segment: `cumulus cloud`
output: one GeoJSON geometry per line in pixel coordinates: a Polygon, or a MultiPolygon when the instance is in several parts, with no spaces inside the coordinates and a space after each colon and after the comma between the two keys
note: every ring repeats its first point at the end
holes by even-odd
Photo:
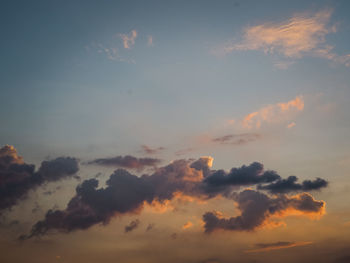
{"type": "MultiPolygon", "coordinates": [[[[52,230],[64,232],[86,229],[97,224],[107,224],[113,217],[133,213],[141,212],[145,205],[153,207],[165,205],[173,200],[182,199],[187,201],[202,200],[207,200],[219,195],[241,201],[233,191],[239,190],[239,186],[273,182],[281,178],[276,172],[269,170],[265,171],[262,164],[256,162],[249,165],[236,168],[232,168],[230,172],[211,170],[213,158],[208,156],[195,160],[176,160],[165,166],[157,168],[154,173],[137,176],[123,169],[117,169],[106,182],[106,187],[98,188],[99,181],[95,179],[86,180],[76,188],[76,193],[64,210],[49,210],[46,214],[45,218],[34,225],[30,234],[21,238],[28,238],[43,235],[52,230]]],[[[272,214],[272,204],[289,203],[277,211],[280,212],[292,207],[301,210],[311,210],[306,201],[298,203],[297,198],[291,199],[284,197],[279,197],[280,202],[275,201],[264,194],[256,192],[267,200],[264,207],[268,206],[268,211],[272,214]]],[[[241,205],[241,211],[245,210],[245,203],[239,201],[241,205]]],[[[256,199],[253,193],[245,199],[256,199]]],[[[263,215],[257,214],[258,217],[263,217],[263,215]]],[[[267,208],[264,208],[264,215],[267,208]]]]}
{"type": "Polygon", "coordinates": [[[326,43],[326,35],[336,32],[336,27],[329,24],[332,13],[332,9],[325,9],[317,12],[307,12],[296,14],[286,21],[278,23],[269,22],[253,26],[249,26],[244,29],[243,35],[241,41],[233,41],[216,51],[217,52],[225,54],[237,51],[260,50],[267,54],[279,54],[287,58],[300,58],[306,55],[319,57],[330,60],[334,62],[344,64],[350,67],[350,54],[340,56],[333,52],[334,47],[326,43]]]}
{"type": "Polygon", "coordinates": [[[241,123],[243,127],[248,129],[255,128],[260,128],[263,123],[277,123],[287,121],[297,113],[304,110],[304,101],[302,96],[297,96],[296,98],[287,102],[282,102],[274,104],[266,105],[268,106],[263,107],[257,111],[247,114],[243,119],[241,123]]]}
{"type": "Polygon", "coordinates": [[[125,230],[124,228],[125,233],[131,232],[132,231],[138,227],[140,223],[141,222],[137,219],[132,221],[126,226],[125,225],[125,230]]]}
{"type": "Polygon", "coordinates": [[[133,156],[127,155],[125,156],[119,156],[107,158],[101,158],[90,161],[88,164],[93,164],[105,166],[119,167],[124,168],[134,169],[141,170],[147,167],[148,166],[154,167],[162,161],[160,159],[152,158],[137,158],[133,156]]]}
{"type": "Polygon", "coordinates": [[[221,192],[229,186],[234,186],[255,185],[255,184],[272,182],[280,179],[280,175],[279,175],[274,171],[270,170],[264,171],[264,168],[262,164],[257,162],[255,162],[247,166],[245,165],[238,168],[233,168],[228,172],[221,170],[214,171],[212,174],[204,179],[206,190],[209,192],[214,192],[218,191],[221,192]]]}
{"type": "Polygon", "coordinates": [[[136,30],[132,30],[129,34],[119,34],[120,38],[122,39],[124,48],[126,49],[130,49],[135,43],[135,39],[137,38],[137,34],[138,35],[136,30]]]}
{"type": "MultiPolygon", "coordinates": [[[[275,216],[284,217],[293,214],[297,214],[309,216],[320,216],[324,214],[325,208],[325,202],[315,200],[309,193],[304,193],[290,197],[284,195],[272,197],[260,192],[252,190],[245,190],[234,197],[234,199],[237,203],[237,207],[241,211],[241,215],[234,217],[226,218],[215,212],[208,212],[203,215],[204,227],[206,233],[210,233],[216,230],[245,231],[252,231],[271,222],[270,220],[275,216]]],[[[274,224],[278,224],[278,222],[273,222],[274,224]]]]}
{"type": "Polygon", "coordinates": [[[26,164],[21,156],[18,155],[16,149],[12,146],[6,145],[0,149],[0,212],[6,209],[8,209],[17,204],[20,200],[25,198],[30,190],[33,190],[44,183],[56,181],[69,177],[76,177],[76,173],[78,172],[79,168],[77,159],[69,157],[61,157],[48,161],[43,161],[37,172],[35,170],[35,166],[31,164],[26,164]]]}
{"type": "Polygon", "coordinates": [[[299,191],[303,191],[320,190],[320,189],[328,186],[328,182],[326,180],[319,178],[314,179],[316,180],[304,180],[301,184],[297,183],[298,179],[296,176],[290,176],[286,179],[284,179],[280,178],[274,182],[266,185],[258,185],[258,189],[263,190],[268,190],[272,193],[286,193],[299,191]]]}

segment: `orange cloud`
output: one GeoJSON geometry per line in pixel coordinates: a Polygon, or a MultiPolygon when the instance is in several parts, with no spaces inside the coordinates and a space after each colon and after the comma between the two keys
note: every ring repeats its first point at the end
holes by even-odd
{"type": "Polygon", "coordinates": [[[256,128],[260,128],[263,122],[271,123],[275,122],[279,122],[290,119],[290,117],[296,113],[296,112],[303,111],[304,107],[304,101],[302,96],[297,96],[296,98],[287,102],[283,102],[272,105],[268,105],[262,108],[255,112],[249,114],[244,117],[241,123],[244,128],[250,129],[254,127],[256,128]]]}
{"type": "Polygon", "coordinates": [[[125,49],[129,49],[135,44],[135,40],[137,36],[138,35],[136,30],[132,30],[129,34],[119,34],[119,35],[123,41],[123,45],[125,49]]]}
{"type": "Polygon", "coordinates": [[[190,228],[194,225],[193,224],[191,221],[189,221],[185,223],[182,227],[183,230],[190,228]]]}
{"type": "Polygon", "coordinates": [[[147,45],[150,47],[154,46],[153,42],[153,38],[150,34],[147,39],[147,45]]]}
{"type": "MultiPolygon", "coordinates": [[[[232,42],[215,52],[225,54],[235,51],[261,50],[265,53],[275,54],[273,53],[281,54],[289,58],[299,58],[305,55],[309,55],[323,58],[350,66],[350,54],[340,56],[332,52],[333,46],[325,44],[326,39],[326,35],[336,32],[336,27],[329,25],[332,9],[325,9],[318,12],[307,12],[296,14],[286,21],[275,23],[269,22],[254,26],[246,27],[243,34],[242,41],[238,42],[232,42]]],[[[285,63],[281,66],[284,67],[285,63]]]]}
{"type": "Polygon", "coordinates": [[[295,126],[297,124],[294,122],[292,122],[288,124],[287,127],[289,129],[295,126]]]}
{"type": "Polygon", "coordinates": [[[305,216],[309,218],[310,219],[317,220],[321,218],[326,212],[326,204],[324,201],[320,200],[319,201],[315,199],[310,194],[303,192],[305,193],[298,194],[293,196],[289,198],[290,206],[286,209],[282,210],[279,212],[273,215],[273,217],[279,217],[281,218],[289,216],[305,216]],[[299,208],[297,204],[303,203],[306,206],[308,202],[306,201],[310,201],[313,203],[318,205],[317,209],[313,210],[301,209],[297,209],[299,208]]]}

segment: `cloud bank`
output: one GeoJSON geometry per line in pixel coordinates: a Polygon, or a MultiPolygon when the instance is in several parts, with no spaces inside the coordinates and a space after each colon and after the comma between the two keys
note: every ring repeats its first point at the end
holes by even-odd
{"type": "Polygon", "coordinates": [[[164,204],[177,198],[185,198],[190,201],[197,200],[206,200],[220,195],[237,203],[242,215],[236,218],[224,219],[211,212],[206,213],[203,217],[205,224],[205,231],[209,233],[216,229],[235,230],[252,230],[260,226],[272,216],[283,215],[288,215],[287,211],[296,211],[303,214],[322,214],[326,204],[322,201],[314,200],[310,194],[304,193],[290,197],[284,195],[272,196],[253,190],[246,190],[237,194],[241,186],[268,184],[281,180],[281,176],[274,171],[270,170],[265,171],[263,165],[257,162],[237,168],[232,168],[229,172],[211,169],[213,159],[209,157],[203,157],[197,160],[177,160],[165,166],[156,169],[154,173],[149,175],[136,176],[123,169],[116,169],[107,181],[105,187],[99,188],[99,181],[95,179],[86,180],[76,188],[76,193],[64,210],[49,210],[46,214],[45,218],[34,225],[31,232],[22,239],[43,235],[52,230],[68,233],[73,231],[86,229],[97,224],[108,224],[113,217],[133,213],[140,213],[145,205],[151,206],[164,204]]]}

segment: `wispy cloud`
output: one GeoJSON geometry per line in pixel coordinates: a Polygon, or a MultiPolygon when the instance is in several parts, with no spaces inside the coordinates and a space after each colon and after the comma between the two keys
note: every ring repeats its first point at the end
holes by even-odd
{"type": "Polygon", "coordinates": [[[191,228],[193,225],[194,224],[190,221],[186,222],[182,227],[183,231],[184,230],[191,228]]]}
{"type": "Polygon", "coordinates": [[[140,223],[141,222],[137,219],[132,221],[131,221],[129,225],[128,223],[127,227],[126,225],[124,229],[125,233],[131,232],[132,231],[138,227],[140,223]]]}
{"type": "Polygon", "coordinates": [[[279,241],[280,242],[270,243],[261,243],[255,244],[256,249],[247,250],[244,252],[249,253],[266,252],[272,250],[284,249],[289,248],[301,246],[304,246],[312,244],[312,242],[306,241],[297,242],[293,242],[279,241]]]}
{"type": "Polygon", "coordinates": [[[153,40],[153,36],[151,35],[150,34],[147,38],[147,45],[150,47],[154,46],[153,40]]]}
{"type": "Polygon", "coordinates": [[[123,40],[123,45],[125,49],[129,49],[133,47],[134,44],[138,34],[136,30],[132,30],[129,34],[119,34],[120,38],[123,40]]]}
{"type": "MultiPolygon", "coordinates": [[[[317,12],[306,12],[293,15],[289,20],[278,23],[269,22],[253,26],[249,26],[244,29],[243,35],[241,41],[232,41],[217,50],[216,53],[227,54],[236,51],[260,50],[267,54],[279,54],[287,58],[300,58],[306,55],[324,58],[350,67],[350,53],[342,56],[333,52],[334,46],[326,44],[326,35],[336,32],[336,27],[330,24],[330,19],[333,9],[325,9],[317,12]]],[[[287,62],[279,63],[276,66],[283,69],[290,65],[287,62]]]]}
{"type": "Polygon", "coordinates": [[[292,122],[288,124],[287,127],[289,129],[297,125],[296,124],[295,122],[292,122]]]}
{"type": "Polygon", "coordinates": [[[104,166],[118,167],[125,168],[141,170],[147,167],[148,166],[154,167],[162,161],[160,159],[152,158],[139,158],[129,155],[125,155],[127,156],[120,156],[103,158],[99,158],[88,162],[87,164],[92,164],[104,166]]]}
{"type": "Polygon", "coordinates": [[[264,122],[268,123],[272,123],[281,122],[288,120],[298,112],[303,111],[304,107],[304,101],[302,96],[297,96],[296,98],[287,102],[283,102],[269,105],[263,107],[257,111],[250,113],[245,116],[241,122],[242,126],[247,129],[256,128],[260,128],[264,122]]]}
{"type": "Polygon", "coordinates": [[[222,144],[241,145],[246,144],[250,142],[255,141],[261,138],[261,135],[257,133],[243,133],[239,134],[230,134],[212,139],[213,142],[222,144]]]}
{"type": "Polygon", "coordinates": [[[159,152],[164,150],[166,148],[162,147],[159,147],[153,148],[149,146],[145,145],[141,145],[142,151],[143,152],[147,154],[154,154],[159,153],[159,152]]]}

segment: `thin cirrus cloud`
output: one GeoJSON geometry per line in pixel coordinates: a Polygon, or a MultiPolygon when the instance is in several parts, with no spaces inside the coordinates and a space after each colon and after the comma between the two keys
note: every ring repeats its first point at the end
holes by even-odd
{"type": "Polygon", "coordinates": [[[133,47],[135,43],[136,37],[137,39],[138,34],[136,30],[132,30],[129,34],[119,34],[119,35],[123,42],[123,46],[125,49],[129,49],[133,47]]]}
{"type": "Polygon", "coordinates": [[[287,102],[282,102],[268,105],[254,112],[250,113],[245,116],[241,122],[242,127],[249,129],[256,128],[260,128],[265,123],[279,123],[284,122],[289,120],[299,112],[303,111],[304,107],[304,101],[303,96],[297,96],[296,98],[287,102]]]}
{"type": "Polygon", "coordinates": [[[159,164],[162,160],[155,158],[139,158],[129,155],[125,155],[127,156],[120,156],[105,158],[99,158],[88,162],[87,164],[92,164],[104,166],[117,167],[125,168],[130,169],[134,169],[141,170],[147,167],[154,167],[159,164]]]}
{"type": "Polygon", "coordinates": [[[147,145],[141,145],[142,151],[143,152],[146,154],[156,154],[164,150],[166,148],[162,147],[157,147],[153,148],[147,145]]]}
{"type": "Polygon", "coordinates": [[[245,252],[248,253],[252,253],[265,252],[273,250],[285,249],[295,247],[309,245],[313,243],[309,241],[293,242],[283,241],[277,241],[279,242],[271,243],[259,243],[255,244],[255,249],[246,250],[245,252]]]}
{"type": "Polygon", "coordinates": [[[186,222],[182,227],[183,230],[189,229],[189,228],[193,227],[193,223],[190,221],[186,222]]]}
{"type": "Polygon", "coordinates": [[[153,36],[151,35],[150,34],[147,38],[147,44],[149,47],[153,47],[154,45],[153,40],[153,36]]]}
{"type": "Polygon", "coordinates": [[[171,201],[181,197],[189,202],[201,200],[206,201],[219,195],[238,204],[238,209],[242,212],[240,217],[229,219],[220,218],[212,212],[207,212],[202,216],[205,223],[205,232],[210,233],[217,229],[244,231],[254,230],[272,222],[270,218],[283,217],[290,215],[305,215],[311,217],[319,217],[323,215],[325,208],[325,202],[316,200],[308,193],[304,192],[294,196],[282,195],[269,195],[259,191],[250,190],[238,191],[243,186],[253,186],[259,184],[269,184],[281,178],[275,171],[265,170],[262,164],[256,162],[249,165],[233,168],[229,172],[211,169],[213,159],[209,157],[202,157],[197,160],[176,160],[165,166],[157,168],[153,174],[134,175],[123,169],[115,170],[106,182],[106,187],[98,188],[99,182],[96,178],[83,181],[76,189],[76,194],[68,203],[67,207],[62,210],[49,210],[46,214],[44,219],[36,223],[28,235],[22,235],[19,239],[26,239],[47,234],[49,232],[56,231],[68,233],[73,231],[87,229],[97,224],[107,225],[113,217],[142,211],[145,206],[159,205],[166,205],[171,201]]]}
{"type": "Polygon", "coordinates": [[[240,145],[247,144],[247,143],[255,141],[261,138],[262,137],[261,134],[255,133],[241,133],[237,134],[230,134],[218,137],[212,139],[212,142],[221,144],[240,145]]]}
{"type": "MultiPolygon", "coordinates": [[[[335,47],[326,43],[326,36],[331,33],[335,33],[337,29],[335,26],[330,25],[330,20],[332,13],[332,9],[325,9],[317,12],[306,12],[293,15],[290,19],[279,23],[269,22],[253,26],[249,26],[244,29],[241,41],[233,41],[214,52],[221,54],[227,54],[236,51],[241,51],[260,50],[267,54],[277,54],[281,55],[285,58],[289,58],[296,59],[305,56],[311,56],[323,58],[338,63],[350,66],[350,54],[343,55],[339,55],[332,51],[335,47]]],[[[289,66],[289,62],[278,62],[276,66],[283,69],[289,66]]]]}

